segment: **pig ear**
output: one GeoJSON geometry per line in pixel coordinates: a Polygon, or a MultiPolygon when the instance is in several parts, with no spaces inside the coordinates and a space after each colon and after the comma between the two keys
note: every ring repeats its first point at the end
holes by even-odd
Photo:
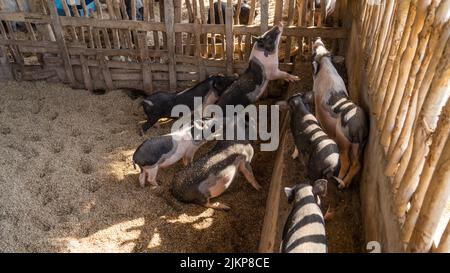
{"type": "Polygon", "coordinates": [[[305,92],[303,95],[303,99],[305,103],[310,103],[314,101],[314,95],[313,91],[307,91],[309,92],[305,92]]]}
{"type": "Polygon", "coordinates": [[[287,187],[285,187],[284,190],[288,200],[288,203],[292,203],[292,202],[294,198],[294,188],[292,187],[293,188],[287,187]]]}
{"type": "Polygon", "coordinates": [[[314,183],[312,191],[314,195],[318,195],[325,196],[327,191],[327,180],[323,179],[318,179],[320,180],[316,180],[314,183]]]}

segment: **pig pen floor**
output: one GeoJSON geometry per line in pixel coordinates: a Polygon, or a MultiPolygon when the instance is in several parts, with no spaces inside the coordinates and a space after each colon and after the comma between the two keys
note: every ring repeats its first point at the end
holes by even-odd
{"type": "MultiPolygon", "coordinates": [[[[325,222],[328,245],[328,251],[334,253],[357,253],[364,252],[360,205],[359,192],[359,182],[356,177],[349,188],[344,190],[338,190],[336,185],[329,183],[328,188],[327,197],[322,198],[322,207],[327,208],[329,204],[333,204],[334,209],[333,218],[325,222]]],[[[284,152],[282,159],[284,163],[283,168],[282,187],[290,187],[297,183],[304,182],[307,175],[306,167],[300,159],[292,160],[291,155],[294,150],[294,141],[289,128],[288,129],[284,152]]],[[[312,91],[313,81],[311,71],[311,64],[304,62],[297,65],[293,74],[299,75],[300,81],[290,85],[289,94],[312,91]]],[[[280,206],[278,222],[277,244],[281,243],[282,230],[293,205],[288,204],[285,194],[281,194],[280,206]]],[[[339,70],[339,71],[346,82],[346,76],[345,71],[339,70]]]]}
{"type": "Polygon", "coordinates": [[[0,88],[0,252],[252,252],[257,251],[264,213],[265,204],[273,163],[274,153],[257,152],[252,163],[255,175],[263,187],[262,192],[257,192],[240,176],[219,199],[233,207],[230,212],[215,211],[198,206],[180,203],[171,196],[169,189],[173,175],[182,168],[181,164],[161,171],[158,176],[160,189],[140,188],[138,184],[138,171],[133,169],[131,159],[134,149],[147,137],[168,132],[170,128],[169,123],[158,130],[153,129],[145,136],[139,136],[138,123],[145,119],[142,110],[123,91],[113,91],[101,96],[96,96],[84,90],[73,90],[61,84],[52,84],[44,82],[6,82],[0,88]]]}

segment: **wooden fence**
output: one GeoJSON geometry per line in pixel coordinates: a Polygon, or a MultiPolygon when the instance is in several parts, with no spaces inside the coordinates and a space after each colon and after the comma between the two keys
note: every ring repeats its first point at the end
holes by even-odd
{"type": "Polygon", "coordinates": [[[219,8],[220,24],[207,24],[208,10],[213,8],[212,1],[182,0],[159,1],[143,0],[143,20],[138,20],[136,13],[136,0],[130,1],[131,14],[127,13],[125,2],[117,0],[95,1],[95,12],[88,8],[85,0],[81,0],[81,9],[60,0],[29,0],[26,5],[26,0],[11,0],[17,2],[17,10],[5,10],[5,0],[0,0],[0,63],[2,72],[1,79],[62,81],[76,88],[97,89],[138,88],[151,92],[155,90],[175,91],[190,86],[211,74],[222,73],[241,73],[246,69],[251,47],[252,35],[260,35],[272,25],[274,21],[283,20],[287,26],[284,32],[280,69],[292,71],[296,61],[307,59],[310,47],[309,38],[320,36],[333,40],[333,47],[336,53],[342,53],[347,32],[339,15],[346,9],[347,0],[337,1],[334,24],[328,27],[323,26],[325,9],[314,9],[314,1],[306,0],[248,1],[251,15],[260,10],[255,19],[250,15],[248,25],[240,25],[239,12],[243,1],[217,1],[226,3],[225,15],[219,8]],[[25,25],[25,31],[18,31],[14,25],[19,22],[25,25]],[[56,5],[62,3],[64,16],[59,16],[56,5]],[[233,15],[233,4],[237,6],[237,12],[233,15]]]}
{"type": "Polygon", "coordinates": [[[408,0],[386,1],[365,0],[354,7],[354,20],[347,61],[349,79],[353,97],[365,102],[371,114],[371,132],[369,144],[366,150],[366,160],[370,160],[371,164],[365,164],[362,186],[362,199],[367,240],[380,241],[385,251],[396,251],[427,252],[431,250],[439,252],[450,252],[449,232],[450,200],[450,86],[450,41],[449,0],[408,0]],[[354,57],[352,62],[348,62],[352,53],[354,57]]]}

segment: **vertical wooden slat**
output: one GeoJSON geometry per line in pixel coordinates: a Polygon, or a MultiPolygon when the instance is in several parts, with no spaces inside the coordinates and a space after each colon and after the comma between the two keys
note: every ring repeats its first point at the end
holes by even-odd
{"type": "MultiPolygon", "coordinates": [[[[214,5],[213,7],[214,2],[215,1],[211,0],[208,2],[210,3],[209,12],[210,18],[210,22],[211,24],[215,24],[215,18],[214,5]]],[[[212,48],[211,56],[213,57],[217,57],[216,46],[216,35],[213,33],[211,33],[211,43],[212,45],[211,50],[212,48]]]]}
{"type": "Polygon", "coordinates": [[[225,19],[226,24],[225,28],[226,38],[226,69],[227,75],[232,75],[233,73],[233,64],[234,46],[233,25],[233,17],[232,15],[233,11],[232,2],[231,0],[227,0],[227,6],[225,11],[226,21],[225,19]]]}
{"type": "MultiPolygon", "coordinates": [[[[0,79],[6,80],[13,79],[12,71],[10,62],[7,56],[7,52],[6,47],[2,46],[0,46],[0,67],[1,71],[0,75],[0,79]]],[[[0,25],[2,24],[1,22],[0,25]]]]}
{"type": "Polygon", "coordinates": [[[269,18],[269,1],[267,0],[261,0],[260,3],[261,24],[261,33],[263,33],[267,31],[268,30],[269,18]]]}
{"type": "Polygon", "coordinates": [[[174,10],[173,1],[167,1],[164,5],[164,14],[166,31],[167,43],[168,56],[169,76],[169,83],[170,91],[175,92],[177,85],[176,86],[177,77],[176,79],[175,58],[175,49],[174,20],[174,10]]]}
{"type": "MultiPolygon", "coordinates": [[[[293,23],[295,7],[294,8],[295,2],[294,0],[289,0],[288,5],[288,15],[287,26],[291,26],[293,23]]],[[[284,61],[285,63],[289,63],[290,62],[291,48],[292,43],[292,39],[291,37],[287,37],[286,41],[285,50],[285,54],[284,61]]]]}
{"type": "Polygon", "coordinates": [[[202,81],[206,79],[206,73],[203,59],[202,55],[201,42],[201,23],[199,18],[196,18],[194,28],[195,26],[195,42],[196,46],[195,51],[195,55],[197,58],[199,81],[202,81]]]}
{"type": "MultiPolygon", "coordinates": [[[[174,0],[174,22],[176,23],[180,23],[181,21],[181,0],[174,0]]],[[[178,32],[176,33],[175,34],[175,49],[177,54],[182,54],[182,33],[178,32]]]]}
{"type": "Polygon", "coordinates": [[[153,85],[151,69],[151,63],[149,59],[147,42],[145,33],[139,33],[138,47],[140,51],[140,56],[142,65],[143,85],[145,91],[151,92],[152,90],[153,85]]]}
{"type": "Polygon", "coordinates": [[[71,63],[68,50],[66,46],[63,34],[64,33],[62,27],[59,17],[57,14],[57,9],[55,4],[55,0],[49,0],[48,3],[50,11],[50,16],[53,22],[53,28],[54,26],[56,40],[60,49],[60,54],[63,60],[64,65],[66,72],[67,78],[71,86],[74,87],[76,84],[72,66],[71,63]]]}
{"type": "MultiPolygon", "coordinates": [[[[246,35],[245,38],[245,60],[248,60],[250,56],[251,50],[251,35],[246,35]]],[[[249,25],[252,25],[254,21],[254,17],[256,6],[256,1],[254,0],[252,0],[250,4],[250,9],[248,21],[249,25]]]]}
{"type": "MultiPolygon", "coordinates": [[[[121,46],[119,35],[119,30],[117,29],[112,29],[112,35],[113,45],[115,49],[119,49],[121,46]]],[[[107,0],[107,6],[109,17],[111,20],[115,20],[116,18],[114,7],[112,0],[107,0]]]]}

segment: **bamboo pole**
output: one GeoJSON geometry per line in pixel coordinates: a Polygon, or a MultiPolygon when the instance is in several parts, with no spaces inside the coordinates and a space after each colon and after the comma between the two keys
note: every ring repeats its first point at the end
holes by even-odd
{"type": "MultiPolygon", "coordinates": [[[[391,123],[395,124],[387,137],[390,138],[390,144],[388,154],[388,162],[389,162],[385,171],[385,175],[389,176],[393,176],[397,165],[406,148],[407,140],[411,134],[413,124],[415,117],[415,111],[409,111],[409,115],[407,116],[408,107],[415,108],[417,103],[417,89],[413,88],[420,68],[425,56],[424,55],[431,34],[433,21],[434,22],[436,6],[439,1],[433,0],[429,8],[421,32],[416,35],[416,49],[413,57],[411,56],[407,56],[412,60],[409,75],[404,75],[397,91],[398,95],[396,99],[398,106],[397,111],[392,111],[388,117],[391,123]],[[404,134],[401,143],[404,144],[397,147],[397,142],[400,136],[401,130],[404,126],[408,126],[406,130],[403,130],[404,134]]],[[[411,49],[411,42],[407,49],[411,49]]],[[[387,132],[388,130],[383,131],[387,132]]]]}
{"type": "Polygon", "coordinates": [[[450,197],[450,138],[448,138],[444,147],[432,178],[429,187],[425,196],[423,206],[421,210],[410,240],[407,250],[413,252],[428,252],[432,245],[432,239],[440,220],[440,218],[447,205],[448,198],[450,197]]]}
{"type": "MultiPolygon", "coordinates": [[[[448,22],[448,14],[447,12],[450,8],[450,0],[443,0],[436,12],[436,18],[433,25],[433,32],[430,38],[424,61],[422,62],[420,70],[417,76],[414,89],[418,89],[418,99],[416,108],[419,112],[422,107],[425,97],[428,92],[435,73],[436,69],[445,47],[450,37],[450,22],[448,22]]],[[[400,171],[406,169],[402,164],[411,164],[415,167],[408,167],[410,172],[412,172],[418,175],[419,170],[417,166],[419,158],[410,159],[411,152],[404,154],[399,168],[395,176],[394,183],[397,187],[403,179],[404,173],[400,171]]],[[[410,134],[410,137],[407,146],[410,151],[414,145],[417,153],[417,146],[422,144],[414,140],[414,134],[410,134]]],[[[416,115],[412,132],[416,132],[417,120],[419,115],[416,115]]]]}
{"type": "MultiPolygon", "coordinates": [[[[442,153],[444,145],[449,138],[450,130],[450,100],[448,100],[440,116],[436,131],[433,136],[433,141],[421,176],[419,184],[411,200],[411,208],[408,212],[402,234],[402,239],[405,244],[408,242],[412,233],[423,204],[425,195],[430,184],[432,176],[435,172],[439,157],[442,153]]],[[[399,204],[398,209],[406,210],[403,204],[399,204]]]]}
{"type": "MultiPolygon", "coordinates": [[[[427,14],[428,8],[431,4],[431,0],[418,0],[416,8],[416,13],[414,22],[411,28],[409,37],[404,51],[401,58],[398,63],[398,67],[401,68],[401,74],[399,69],[399,71],[395,86],[391,89],[394,94],[388,109],[381,136],[381,144],[385,147],[390,147],[396,120],[401,124],[404,122],[405,116],[399,109],[401,105],[408,107],[409,99],[411,95],[405,92],[411,92],[411,87],[409,90],[405,90],[405,85],[407,85],[408,79],[413,83],[409,85],[413,86],[418,67],[416,68],[412,65],[415,61],[419,63],[423,57],[419,55],[417,60],[415,60],[415,54],[419,41],[419,35],[423,28],[427,14]]],[[[436,5],[436,0],[432,2],[436,5]]],[[[428,30],[426,30],[427,35],[428,30]]]]}
{"type": "Polygon", "coordinates": [[[422,171],[424,162],[429,150],[430,135],[436,128],[440,111],[450,95],[448,91],[450,80],[450,43],[447,43],[443,57],[441,58],[429,92],[428,93],[418,118],[416,130],[414,134],[414,141],[412,159],[406,171],[403,179],[396,196],[396,213],[401,219],[405,213],[405,209],[411,197],[418,185],[419,175],[422,171]]]}
{"type": "Polygon", "coordinates": [[[396,1],[388,1],[383,16],[380,17],[382,22],[380,29],[378,38],[375,42],[374,47],[373,45],[374,50],[374,54],[371,55],[371,58],[368,63],[368,68],[367,72],[369,81],[369,90],[368,88],[369,94],[373,93],[372,84],[373,80],[371,79],[375,78],[375,73],[379,73],[378,68],[379,59],[381,58],[382,50],[386,45],[386,40],[389,31],[389,27],[391,23],[391,19],[393,14],[394,8],[396,1]]]}
{"type": "MultiPolygon", "coordinates": [[[[388,35],[383,45],[381,52],[376,61],[375,66],[372,70],[373,70],[373,76],[369,80],[368,85],[372,91],[372,94],[378,94],[379,90],[377,89],[380,84],[381,79],[383,75],[387,61],[389,57],[389,53],[391,49],[395,30],[395,23],[397,19],[398,15],[399,5],[399,1],[395,1],[395,7],[393,12],[390,17],[390,21],[389,26],[388,35]]],[[[373,113],[378,117],[379,113],[373,113]]],[[[375,98],[373,96],[372,101],[375,101],[375,98]]]]}
{"type": "MultiPolygon", "coordinates": [[[[395,60],[400,47],[400,43],[405,27],[409,9],[410,9],[411,0],[400,1],[395,22],[393,38],[390,42],[392,44],[390,50],[384,71],[380,75],[380,83],[376,89],[377,91],[374,96],[375,99],[374,104],[374,112],[377,116],[379,121],[384,100],[386,96],[387,90],[386,90],[388,85],[390,76],[393,70],[395,60]]],[[[378,129],[382,128],[380,123],[378,121],[378,129]]]]}
{"type": "Polygon", "coordinates": [[[369,27],[368,31],[367,36],[364,42],[365,46],[365,54],[366,56],[371,55],[368,59],[369,60],[366,64],[370,63],[370,59],[374,54],[375,53],[373,49],[374,44],[374,40],[376,41],[378,36],[380,32],[379,30],[379,26],[382,20],[382,16],[384,13],[384,2],[383,4],[377,5],[376,4],[374,15],[372,19],[372,22],[369,27]]]}
{"type": "MultiPolygon", "coordinates": [[[[450,22],[447,21],[449,16],[447,12],[450,8],[450,0],[443,0],[436,13],[436,18],[433,27],[433,32],[430,38],[429,45],[427,49],[425,61],[421,64],[421,70],[418,75],[416,81],[418,90],[418,97],[417,108],[418,110],[422,109],[423,104],[435,74],[436,68],[440,60],[446,45],[448,43],[450,36],[450,22]]],[[[412,159],[408,157],[401,161],[412,166],[408,166],[408,179],[416,177],[419,174],[421,163],[419,163],[420,158],[416,157],[412,159]]],[[[413,133],[411,136],[408,143],[408,147],[414,147],[415,153],[420,153],[417,147],[421,147],[422,143],[414,139],[417,134],[417,122],[419,115],[417,115],[415,119],[413,133]]],[[[403,174],[397,171],[394,181],[394,185],[399,185],[403,178],[403,174]]]]}
{"type": "Polygon", "coordinates": [[[441,238],[441,239],[437,248],[434,252],[439,253],[449,253],[450,251],[450,222],[448,222],[445,230],[441,238]]]}
{"type": "MultiPolygon", "coordinates": [[[[400,67],[402,63],[402,72],[403,70],[403,65],[408,65],[401,62],[409,60],[405,58],[410,54],[403,56],[406,49],[407,51],[408,41],[410,40],[411,32],[416,30],[417,28],[413,25],[415,21],[417,5],[418,5],[418,1],[423,1],[421,0],[412,0],[412,2],[408,14],[408,16],[405,27],[396,56],[395,61],[393,65],[393,69],[388,80],[386,91],[386,95],[382,105],[389,106],[389,109],[394,109],[394,106],[390,104],[393,100],[396,93],[397,82],[398,82],[399,77],[404,73],[400,73],[400,67]]],[[[385,126],[391,126],[390,124],[386,124],[386,117],[389,112],[387,107],[381,113],[379,121],[379,129],[385,131],[385,126]]],[[[380,142],[384,147],[387,150],[386,139],[382,135],[380,142]]],[[[409,67],[405,70],[409,72],[409,67]]]]}

